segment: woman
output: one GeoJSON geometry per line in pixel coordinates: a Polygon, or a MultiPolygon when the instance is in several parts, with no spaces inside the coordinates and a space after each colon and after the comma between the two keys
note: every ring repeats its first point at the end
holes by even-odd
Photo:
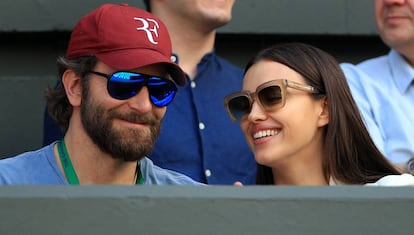
{"type": "MultiPolygon", "coordinates": [[[[351,94],[343,74],[334,58],[328,54],[312,46],[300,43],[287,43],[273,46],[262,51],[246,65],[243,83],[243,91],[234,93],[225,97],[225,104],[228,112],[233,121],[239,122],[249,145],[253,152],[258,165],[257,184],[299,185],[366,184],[376,182],[383,176],[400,174],[386,159],[375,146],[366,129],[351,94]]],[[[409,181],[414,181],[412,176],[408,174],[409,181]]]]}

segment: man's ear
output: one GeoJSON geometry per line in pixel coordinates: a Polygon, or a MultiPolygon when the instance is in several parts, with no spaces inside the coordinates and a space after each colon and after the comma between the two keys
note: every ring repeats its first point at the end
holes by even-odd
{"type": "Polygon", "coordinates": [[[73,70],[69,69],[67,69],[64,73],[62,77],[62,81],[68,99],[70,103],[73,107],[80,106],[81,102],[82,92],[82,88],[80,78],[73,70]]]}
{"type": "Polygon", "coordinates": [[[318,124],[318,126],[322,127],[323,126],[327,125],[329,122],[329,114],[328,103],[326,97],[324,97],[319,101],[321,106],[321,111],[319,115],[318,124]]]}

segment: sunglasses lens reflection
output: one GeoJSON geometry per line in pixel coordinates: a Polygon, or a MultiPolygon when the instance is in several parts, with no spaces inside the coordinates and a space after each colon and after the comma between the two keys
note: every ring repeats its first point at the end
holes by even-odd
{"type": "Polygon", "coordinates": [[[153,77],[152,77],[148,83],[148,87],[151,101],[158,107],[162,107],[167,105],[170,104],[175,96],[177,89],[175,85],[171,82],[167,80],[159,78],[153,77]]]}
{"type": "Polygon", "coordinates": [[[228,105],[229,109],[236,120],[240,120],[244,117],[243,116],[249,113],[251,108],[251,104],[249,98],[246,96],[239,96],[231,99],[228,103],[228,105]]]}
{"type": "Polygon", "coordinates": [[[152,77],[145,75],[127,72],[117,72],[112,75],[108,83],[108,91],[111,96],[116,99],[123,100],[128,99],[134,96],[139,93],[143,86],[147,86],[148,88],[150,99],[154,105],[158,107],[162,107],[166,106],[171,103],[176,93],[177,89],[176,85],[172,82],[164,78],[152,77]]]}
{"type": "Polygon", "coordinates": [[[281,104],[282,102],[282,92],[280,86],[274,85],[272,86],[266,87],[259,91],[261,92],[258,93],[258,97],[263,107],[267,108],[271,108],[281,104]]]}
{"type": "Polygon", "coordinates": [[[144,77],[137,74],[134,74],[126,72],[120,72],[112,75],[108,83],[108,90],[111,96],[114,98],[122,100],[130,98],[136,95],[141,89],[145,84],[145,79],[144,77]]]}

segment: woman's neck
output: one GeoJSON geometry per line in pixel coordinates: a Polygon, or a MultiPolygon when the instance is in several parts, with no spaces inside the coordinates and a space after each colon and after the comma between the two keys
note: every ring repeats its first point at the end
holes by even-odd
{"type": "Polygon", "coordinates": [[[321,147],[316,148],[308,149],[310,151],[303,151],[295,155],[289,156],[275,164],[272,168],[274,184],[279,185],[328,185],[330,180],[326,178],[323,167],[323,156],[321,147]]]}

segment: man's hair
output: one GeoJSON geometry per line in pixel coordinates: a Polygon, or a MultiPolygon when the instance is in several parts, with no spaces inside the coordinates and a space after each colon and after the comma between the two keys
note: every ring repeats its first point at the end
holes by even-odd
{"type": "Polygon", "coordinates": [[[149,12],[151,12],[150,0],[143,0],[143,1],[145,5],[146,10],[149,12]]]}
{"type": "Polygon", "coordinates": [[[57,122],[64,132],[66,131],[69,125],[69,121],[72,114],[73,108],[69,102],[63,84],[61,80],[65,71],[69,69],[73,70],[81,79],[81,84],[82,88],[86,87],[88,83],[88,75],[90,71],[94,69],[98,61],[98,59],[94,56],[83,56],[73,59],[69,60],[64,57],[60,57],[57,59],[58,75],[60,80],[55,88],[48,87],[46,93],[47,105],[48,111],[51,117],[57,122]]]}

